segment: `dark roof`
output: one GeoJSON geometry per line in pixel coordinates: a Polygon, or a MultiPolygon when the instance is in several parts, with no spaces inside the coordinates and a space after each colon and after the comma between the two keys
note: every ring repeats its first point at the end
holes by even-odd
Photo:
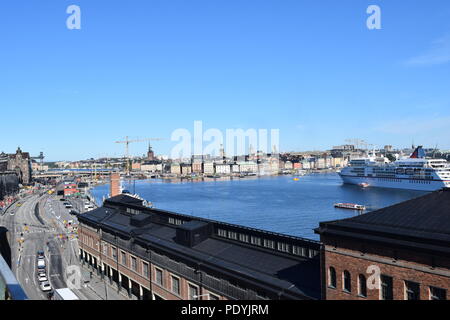
{"type": "MultiPolygon", "coordinates": [[[[175,256],[225,272],[245,281],[262,283],[266,286],[272,286],[278,292],[283,290],[285,294],[293,294],[307,298],[320,299],[320,270],[318,257],[313,259],[305,257],[293,256],[253,246],[247,245],[210,235],[203,241],[191,247],[176,242],[177,229],[192,230],[207,226],[208,222],[195,220],[195,217],[181,225],[175,225],[160,223],[147,218],[157,213],[164,214],[170,214],[170,212],[154,209],[149,209],[136,215],[131,214],[119,209],[102,207],[88,212],[79,217],[80,223],[93,223],[106,231],[110,230],[114,233],[121,234],[127,239],[133,238],[138,242],[151,246],[175,256]],[[146,221],[145,225],[135,228],[136,223],[132,220],[139,222],[146,221]]],[[[119,199],[128,199],[114,197],[115,202],[119,199]]],[[[286,239],[295,238],[287,235],[286,239]]],[[[311,245],[319,245],[311,241],[311,245]]]]}
{"type": "Polygon", "coordinates": [[[122,194],[106,199],[107,202],[123,204],[142,205],[143,201],[134,197],[130,196],[126,194],[122,194]]]}
{"type": "Polygon", "coordinates": [[[320,223],[320,227],[316,229],[316,233],[323,234],[337,235],[368,240],[389,242],[393,243],[406,245],[413,242],[415,247],[420,247],[441,246],[445,247],[450,245],[450,189],[443,189],[398,204],[347,219],[324,222],[320,223]]]}

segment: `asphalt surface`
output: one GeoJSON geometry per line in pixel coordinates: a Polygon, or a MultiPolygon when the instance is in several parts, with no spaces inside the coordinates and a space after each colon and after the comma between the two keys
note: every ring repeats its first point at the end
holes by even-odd
{"type": "MultiPolygon", "coordinates": [[[[35,300],[47,300],[47,294],[41,290],[37,276],[37,252],[43,250],[45,254],[47,277],[53,289],[68,287],[66,280],[66,270],[69,265],[80,267],[78,256],[78,247],[76,234],[71,226],[67,227],[70,220],[75,227],[78,223],[76,217],[69,214],[70,209],[66,209],[60,197],[46,194],[40,195],[36,194],[28,196],[20,200],[0,216],[0,224],[6,227],[9,231],[9,240],[11,248],[12,262],[12,271],[30,299],[35,300]]],[[[104,299],[106,289],[97,285],[95,290],[89,284],[89,273],[82,271],[81,287],[73,292],[82,300],[93,300],[104,299]]],[[[70,199],[75,211],[84,212],[84,199],[70,199]]],[[[109,298],[118,298],[112,293],[109,298]]]]}

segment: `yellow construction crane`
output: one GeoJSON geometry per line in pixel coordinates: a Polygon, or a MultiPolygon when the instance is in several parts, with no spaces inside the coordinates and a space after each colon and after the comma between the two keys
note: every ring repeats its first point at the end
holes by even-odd
{"type": "Polygon", "coordinates": [[[118,143],[125,144],[125,158],[128,159],[129,159],[129,144],[131,143],[140,142],[157,141],[166,140],[163,138],[147,138],[141,139],[129,140],[129,137],[127,136],[126,135],[125,140],[121,141],[117,141],[114,143],[118,143]]]}

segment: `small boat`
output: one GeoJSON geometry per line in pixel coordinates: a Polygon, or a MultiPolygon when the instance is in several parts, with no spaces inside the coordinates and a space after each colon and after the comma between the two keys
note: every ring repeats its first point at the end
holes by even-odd
{"type": "Polygon", "coordinates": [[[360,183],[357,185],[363,188],[366,188],[370,186],[368,183],[360,183]]]}
{"type": "Polygon", "coordinates": [[[335,206],[333,207],[345,209],[359,210],[361,211],[366,210],[366,207],[363,205],[356,204],[350,203],[337,203],[333,205],[335,206]]]}
{"type": "Polygon", "coordinates": [[[294,181],[298,181],[301,180],[297,177],[294,177],[293,179],[294,181]]]}

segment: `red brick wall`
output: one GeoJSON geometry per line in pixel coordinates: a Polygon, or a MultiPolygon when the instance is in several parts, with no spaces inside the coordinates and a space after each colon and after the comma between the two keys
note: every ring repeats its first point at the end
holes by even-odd
{"type": "Polygon", "coordinates": [[[367,273],[367,268],[372,265],[379,266],[381,274],[387,275],[393,278],[393,292],[395,300],[401,300],[405,299],[405,280],[420,283],[420,300],[426,300],[430,299],[429,290],[430,285],[448,290],[447,291],[447,299],[450,299],[450,259],[443,257],[434,257],[435,267],[432,269],[431,260],[431,256],[415,252],[404,250],[395,250],[381,246],[364,246],[364,252],[360,252],[361,244],[348,240],[325,238],[321,237],[325,244],[324,264],[322,263],[324,278],[325,298],[331,300],[351,299],[366,300],[376,300],[380,299],[380,293],[378,289],[374,290],[367,289],[367,298],[358,297],[358,275],[363,274],[367,279],[372,275],[367,273]],[[351,273],[351,293],[344,292],[343,287],[343,273],[345,269],[351,273]],[[337,284],[335,289],[329,288],[329,273],[328,271],[330,266],[335,267],[337,284]]]}

